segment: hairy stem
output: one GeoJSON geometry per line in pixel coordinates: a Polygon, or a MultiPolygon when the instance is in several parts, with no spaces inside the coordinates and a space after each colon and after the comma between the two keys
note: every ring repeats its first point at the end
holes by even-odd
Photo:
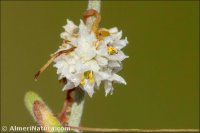
{"type": "MultiPolygon", "coordinates": [[[[70,127],[71,126],[79,127],[81,120],[82,115],[84,106],[84,100],[85,92],[79,88],[75,90],[75,96],[74,101],[72,105],[71,112],[68,123],[70,127]]],[[[88,6],[87,10],[93,9],[99,12],[100,12],[100,2],[102,1],[98,0],[89,0],[88,2],[88,6]]],[[[87,23],[88,28],[92,28],[91,27],[93,24],[95,20],[95,17],[89,17],[87,20],[86,25],[87,23]]],[[[76,131],[78,131],[77,129],[76,131]]]]}

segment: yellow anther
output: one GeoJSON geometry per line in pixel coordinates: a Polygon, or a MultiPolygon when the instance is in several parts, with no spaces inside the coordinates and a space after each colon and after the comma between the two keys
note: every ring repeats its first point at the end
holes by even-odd
{"type": "Polygon", "coordinates": [[[117,53],[117,49],[116,48],[112,46],[108,46],[107,49],[107,50],[110,55],[115,54],[117,53]]]}
{"type": "Polygon", "coordinates": [[[81,78],[80,84],[83,85],[85,84],[84,79],[85,81],[85,78],[89,80],[90,83],[94,82],[93,75],[92,71],[88,71],[84,72],[84,73],[81,78]]]}
{"type": "Polygon", "coordinates": [[[84,80],[85,78],[84,73],[81,78],[80,84],[83,85],[84,85],[84,80]]]}
{"type": "Polygon", "coordinates": [[[91,71],[88,76],[88,77],[91,84],[94,80],[93,77],[93,73],[91,71]]]}

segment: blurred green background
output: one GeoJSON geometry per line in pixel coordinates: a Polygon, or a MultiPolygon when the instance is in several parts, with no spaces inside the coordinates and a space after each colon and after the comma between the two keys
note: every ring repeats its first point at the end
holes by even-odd
{"type": "MultiPolygon", "coordinates": [[[[82,122],[82,126],[111,128],[111,127],[122,128],[198,128],[199,122],[199,12],[199,1],[194,1],[103,1],[101,11],[102,19],[101,26],[108,28],[116,26],[123,31],[123,37],[128,36],[129,44],[123,51],[131,57],[123,62],[124,68],[120,73],[127,81],[127,86],[121,85],[114,85],[115,89],[113,96],[104,97],[104,88],[97,92],[91,99],[87,94],[85,107],[82,122]]],[[[7,126],[14,125],[23,126],[36,125],[24,105],[24,95],[29,90],[33,90],[39,94],[53,111],[56,115],[61,110],[65,94],[61,90],[62,86],[58,82],[55,68],[51,65],[40,77],[38,82],[33,81],[33,76],[38,69],[49,59],[49,55],[55,51],[62,42],[59,34],[63,31],[62,26],[66,24],[67,18],[78,24],[80,19],[87,6],[87,1],[27,1],[1,1],[1,124],[7,126]]]]}

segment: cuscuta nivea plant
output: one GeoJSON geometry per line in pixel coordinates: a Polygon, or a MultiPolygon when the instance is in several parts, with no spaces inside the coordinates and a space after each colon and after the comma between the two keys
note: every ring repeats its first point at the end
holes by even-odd
{"type": "MultiPolygon", "coordinates": [[[[65,31],[61,35],[62,40],[63,38],[63,43],[56,52],[52,55],[50,59],[35,75],[35,79],[53,62],[55,62],[54,67],[56,67],[59,81],[65,84],[64,85],[63,90],[66,91],[66,99],[64,102],[63,108],[57,118],[53,114],[43,101],[38,95],[33,92],[28,92],[25,97],[26,106],[31,114],[40,126],[48,127],[62,127],[68,125],[68,126],[77,127],[80,125],[81,116],[83,111],[84,101],[84,96],[86,91],[91,98],[94,93],[94,88],[99,89],[101,83],[105,84],[104,85],[105,91],[105,95],[112,94],[114,89],[112,86],[113,83],[119,83],[126,84],[125,80],[120,76],[116,73],[122,69],[122,65],[121,61],[128,57],[120,50],[128,44],[127,38],[121,39],[122,35],[122,31],[118,31],[116,27],[108,29],[106,28],[99,28],[99,24],[101,19],[100,13],[100,1],[96,0],[97,1],[89,1],[88,8],[83,15],[83,20],[80,20],[80,24],[77,26],[71,21],[67,19],[67,24],[63,27],[65,31]],[[75,93],[74,97],[70,96],[73,91],[75,93]]],[[[62,128],[58,128],[59,129],[52,132],[65,132],[62,128]]],[[[45,130],[45,132],[51,132],[53,131],[45,130]]]]}

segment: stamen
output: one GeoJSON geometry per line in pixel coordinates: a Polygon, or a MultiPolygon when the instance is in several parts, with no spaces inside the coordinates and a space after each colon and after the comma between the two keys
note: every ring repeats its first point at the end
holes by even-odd
{"type": "Polygon", "coordinates": [[[84,73],[81,78],[80,84],[83,85],[85,84],[84,80],[85,78],[90,80],[88,81],[91,83],[93,83],[94,82],[93,75],[92,71],[88,71],[84,72],[84,73]]]}
{"type": "Polygon", "coordinates": [[[84,85],[84,80],[85,78],[84,73],[81,78],[80,84],[83,85],[84,85]]]}
{"type": "Polygon", "coordinates": [[[108,53],[111,55],[116,54],[117,53],[117,49],[116,48],[112,46],[108,46],[107,49],[108,53]]]}
{"type": "Polygon", "coordinates": [[[91,84],[94,80],[93,77],[93,73],[91,71],[88,76],[88,77],[91,84]]]}

